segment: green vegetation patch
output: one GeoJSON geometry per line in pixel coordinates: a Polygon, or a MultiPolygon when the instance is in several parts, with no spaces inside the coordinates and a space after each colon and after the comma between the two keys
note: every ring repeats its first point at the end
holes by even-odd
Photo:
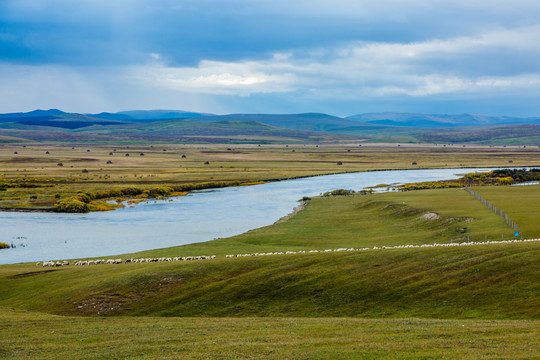
{"type": "Polygon", "coordinates": [[[490,185],[510,185],[514,183],[521,183],[531,181],[536,181],[540,180],[540,169],[536,168],[530,169],[503,169],[495,170],[485,173],[470,173],[465,175],[458,179],[413,183],[409,183],[395,187],[402,191],[425,189],[450,188],[455,188],[467,186],[490,185]]]}
{"type": "Polygon", "coordinates": [[[77,213],[85,213],[91,211],[104,211],[113,210],[121,206],[108,203],[104,201],[96,201],[102,199],[119,199],[135,197],[144,199],[151,198],[161,198],[169,196],[183,196],[188,191],[212,188],[218,188],[230,186],[241,186],[242,182],[203,182],[205,183],[174,185],[168,186],[158,186],[146,189],[138,187],[130,187],[97,192],[80,192],[76,195],[71,197],[58,200],[55,205],[56,210],[60,212],[77,213]]]}
{"type": "Polygon", "coordinates": [[[528,359],[533,358],[539,353],[540,321],[490,321],[399,319],[305,318],[104,318],[61,317],[30,312],[22,312],[4,308],[0,310],[0,356],[4,359],[73,359],[77,358],[96,359],[117,358],[121,359],[146,358],[173,359],[334,359],[476,359],[480,358],[493,359],[507,358],[528,359]]]}
{"type": "Polygon", "coordinates": [[[540,238],[540,225],[538,219],[538,214],[540,214],[540,185],[529,185],[525,186],[486,187],[474,187],[473,190],[479,194],[495,206],[500,209],[506,212],[511,219],[516,222],[522,231],[525,238],[540,238]]]}
{"type": "Polygon", "coordinates": [[[463,190],[447,189],[365,195],[318,197],[308,201],[306,208],[288,221],[230,238],[164,249],[153,250],[119,257],[218,255],[216,260],[188,262],[105,265],[86,267],[69,267],[43,273],[33,265],[12,265],[0,267],[0,305],[59,314],[98,315],[223,316],[308,316],[411,317],[507,319],[540,319],[540,284],[534,280],[540,276],[540,243],[487,245],[445,248],[414,248],[236,258],[225,258],[224,255],[275,251],[393,246],[397,245],[494,240],[513,237],[512,231],[504,221],[463,190]],[[35,276],[17,276],[35,272],[35,276]]]}
{"type": "Polygon", "coordinates": [[[253,230],[234,237],[164,249],[152,250],[129,255],[134,257],[155,256],[193,256],[205,254],[219,255],[277,251],[291,251],[347,247],[360,248],[378,246],[414,245],[473,241],[500,240],[502,233],[505,239],[513,238],[513,231],[502,218],[496,215],[463,189],[440,189],[409,192],[398,192],[363,195],[316,197],[308,200],[304,210],[285,222],[253,230]]]}
{"type": "Polygon", "coordinates": [[[159,316],[255,316],[348,317],[397,318],[401,317],[495,319],[540,319],[540,268],[537,260],[540,255],[540,243],[524,243],[443,248],[424,248],[252,257],[189,262],[106,265],[87,267],[70,267],[52,271],[42,271],[34,266],[0,267],[1,306],[67,315],[106,316],[116,315],[159,316]]]}

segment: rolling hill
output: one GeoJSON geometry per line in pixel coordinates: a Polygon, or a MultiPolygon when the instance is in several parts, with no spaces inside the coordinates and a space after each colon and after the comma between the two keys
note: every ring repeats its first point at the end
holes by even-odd
{"type": "Polygon", "coordinates": [[[344,118],[320,113],[282,114],[240,114],[218,115],[178,110],[137,110],[114,113],[105,112],[94,114],[67,113],[57,109],[0,114],[0,136],[37,141],[52,141],[57,138],[63,141],[163,141],[184,142],[279,141],[332,141],[364,139],[373,142],[408,142],[510,144],[537,145],[540,141],[540,118],[524,118],[505,116],[487,116],[471,114],[450,115],[446,114],[398,113],[392,112],[359,114],[344,118]]]}
{"type": "Polygon", "coordinates": [[[63,142],[94,142],[98,143],[111,142],[121,143],[138,142],[206,143],[280,143],[315,142],[351,140],[359,140],[359,136],[352,136],[311,131],[285,129],[247,120],[234,121],[226,120],[211,122],[202,122],[182,119],[174,120],[154,120],[140,123],[98,119],[78,114],[70,114],[53,117],[20,117],[15,121],[7,117],[4,122],[0,123],[0,136],[4,142],[14,141],[63,142]]]}
{"type": "Polygon", "coordinates": [[[505,116],[486,116],[474,114],[460,114],[454,115],[440,114],[404,113],[388,112],[382,113],[372,113],[360,114],[347,117],[346,119],[364,123],[384,125],[422,128],[445,127],[482,126],[497,125],[520,124],[540,124],[540,118],[536,117],[529,118],[525,118],[505,116]]]}

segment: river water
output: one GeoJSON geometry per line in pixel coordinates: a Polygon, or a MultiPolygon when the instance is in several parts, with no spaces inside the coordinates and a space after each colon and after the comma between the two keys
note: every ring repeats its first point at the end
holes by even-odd
{"type": "Polygon", "coordinates": [[[113,211],[83,214],[32,213],[0,212],[0,242],[12,243],[17,247],[0,250],[0,264],[107,256],[205,241],[240,234],[246,231],[271,224],[291,212],[303,196],[314,196],[327,191],[341,188],[357,190],[383,183],[387,184],[450,179],[458,177],[462,174],[477,171],[487,171],[487,169],[428,169],[367,172],[320,176],[248,186],[226,188],[192,193],[187,196],[173,198],[168,200],[152,201],[113,211]]]}

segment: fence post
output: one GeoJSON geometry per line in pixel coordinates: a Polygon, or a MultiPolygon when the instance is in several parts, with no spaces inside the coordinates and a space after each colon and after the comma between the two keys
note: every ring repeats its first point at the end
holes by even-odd
{"type": "MultiPolygon", "coordinates": [[[[505,212],[491,204],[491,203],[482,197],[482,196],[475,192],[469,187],[465,187],[465,190],[480,201],[492,211],[496,214],[502,217],[510,227],[521,235],[521,237],[523,236],[521,231],[518,225],[513,221],[510,218],[505,212]]],[[[504,240],[504,232],[502,235],[502,240],[504,240]]]]}

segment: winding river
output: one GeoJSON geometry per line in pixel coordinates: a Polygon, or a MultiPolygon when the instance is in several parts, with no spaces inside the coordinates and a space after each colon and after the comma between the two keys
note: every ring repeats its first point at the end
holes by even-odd
{"type": "Polygon", "coordinates": [[[383,183],[400,183],[449,179],[455,178],[464,173],[487,170],[488,169],[438,169],[382,171],[328,175],[248,186],[226,188],[192,193],[187,196],[139,204],[114,211],[82,214],[0,212],[0,241],[15,244],[15,248],[0,250],[0,264],[105,256],[173,246],[210,240],[239,234],[253,229],[271,224],[291,212],[303,196],[314,196],[327,191],[341,188],[357,190],[383,183]]]}

